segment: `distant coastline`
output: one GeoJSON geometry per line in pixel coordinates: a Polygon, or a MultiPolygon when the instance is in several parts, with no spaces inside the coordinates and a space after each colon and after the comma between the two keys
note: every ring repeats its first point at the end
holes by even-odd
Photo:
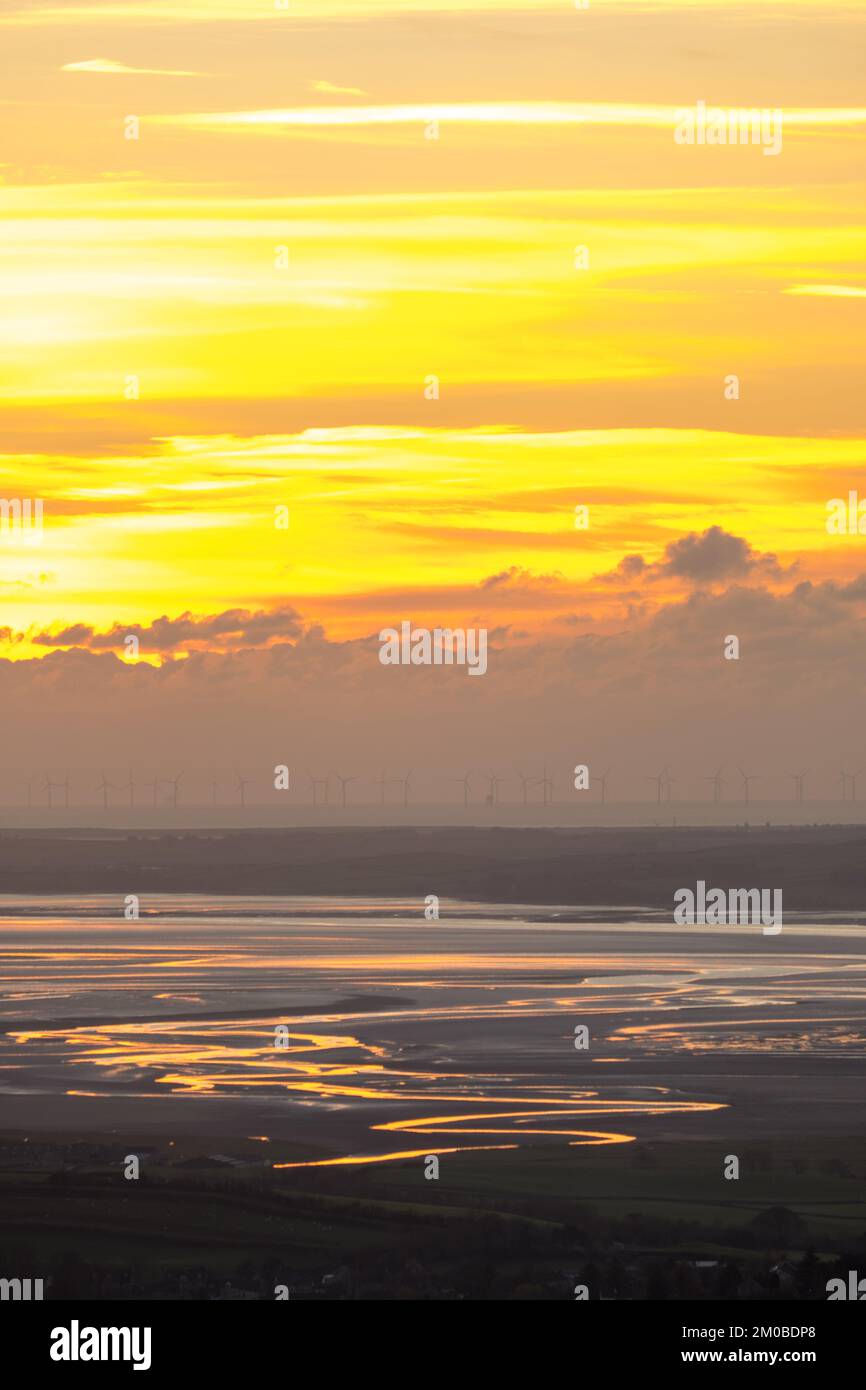
{"type": "Polygon", "coordinates": [[[788,912],[852,913],[866,910],[866,826],[843,826],[578,828],[366,827],[263,829],[207,829],[178,831],[30,830],[0,831],[0,894],[155,893],[200,893],[236,896],[289,895],[403,898],[422,901],[429,894],[475,902],[671,910],[676,889],[701,878],[723,887],[779,886],[788,912]]]}

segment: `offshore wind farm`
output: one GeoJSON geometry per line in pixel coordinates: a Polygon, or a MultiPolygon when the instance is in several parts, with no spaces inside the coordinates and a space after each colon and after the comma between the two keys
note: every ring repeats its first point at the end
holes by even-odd
{"type": "Polygon", "coordinates": [[[610,768],[594,775],[589,765],[549,762],[530,773],[519,768],[472,769],[462,772],[385,769],[369,773],[280,768],[187,769],[154,775],[149,768],[93,772],[87,768],[42,775],[0,770],[0,826],[8,829],[47,826],[126,828],[195,826],[412,825],[610,826],[649,825],[854,825],[866,822],[866,799],[858,797],[860,770],[822,769],[814,771],[758,773],[731,764],[709,773],[664,769],[654,774],[610,768]]]}

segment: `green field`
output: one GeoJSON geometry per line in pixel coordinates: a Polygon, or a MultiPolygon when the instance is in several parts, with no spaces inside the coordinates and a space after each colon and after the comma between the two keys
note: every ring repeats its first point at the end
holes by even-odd
{"type": "MultiPolygon", "coordinates": [[[[138,1181],[124,1180],[121,1162],[76,1162],[75,1145],[63,1144],[64,1161],[50,1168],[51,1145],[41,1171],[10,1162],[0,1141],[0,1246],[5,1267],[51,1271],[60,1291],[81,1284],[85,1296],[117,1296],[120,1285],[139,1296],[176,1297],[182,1278],[203,1289],[225,1279],[259,1290],[280,1277],[312,1297],[334,1270],[343,1271],[335,1287],[356,1296],[397,1296],[420,1284],[419,1296],[485,1296],[552,1297],[582,1267],[641,1289],[661,1269],[674,1278],[698,1263],[733,1262],[742,1279],[784,1261],[802,1262],[808,1249],[824,1264],[863,1247],[866,1221],[866,1140],[740,1149],[741,1178],[725,1180],[717,1143],[645,1144],[585,1148],[551,1145],[498,1152],[442,1155],[439,1180],[426,1180],[421,1159],[364,1167],[276,1170],[263,1164],[261,1147],[227,1140],[206,1147],[258,1163],[240,1168],[214,1165],[201,1141],[182,1141],[146,1156],[138,1181]]],[[[291,1158],[289,1146],[271,1145],[268,1161],[291,1158]]]]}

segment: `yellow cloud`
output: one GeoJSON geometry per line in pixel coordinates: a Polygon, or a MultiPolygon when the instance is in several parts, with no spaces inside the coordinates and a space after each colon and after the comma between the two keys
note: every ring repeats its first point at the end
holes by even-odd
{"type": "MultiPolygon", "coordinates": [[[[558,576],[544,588],[546,609],[561,611],[589,603],[601,621],[619,613],[619,599],[593,580],[636,549],[652,562],[672,539],[715,523],[785,561],[806,553],[838,562],[840,552],[824,529],[825,504],[860,467],[863,446],[856,439],[814,439],[690,429],[620,429],[533,431],[491,427],[471,429],[358,425],[262,436],[198,435],[153,441],[145,454],[81,458],[31,454],[0,458],[7,491],[44,498],[44,526],[38,561],[52,582],[29,585],[35,551],[7,549],[5,579],[21,585],[7,596],[5,622],[21,632],[31,624],[145,622],[184,605],[202,613],[238,606],[267,607],[287,598],[312,620],[323,619],[336,635],[361,636],[386,601],[381,596],[426,589],[429,604],[478,605],[486,577],[506,571],[558,576]],[[590,529],[575,530],[574,508],[589,505],[590,529]],[[289,530],[275,527],[275,508],[288,507],[289,530]]],[[[536,611],[540,598],[531,586],[516,585],[502,612],[536,611]]],[[[14,654],[30,654],[24,642],[14,654]]]]}
{"type": "MultiPolygon", "coordinates": [[[[298,108],[198,113],[164,114],[150,118],[155,123],[205,130],[310,128],[421,125],[433,122],[458,124],[548,126],[594,126],[675,128],[686,108],[665,105],[528,101],[484,102],[433,102],[422,104],[298,108]]],[[[784,108],[784,125],[802,127],[866,125],[866,108],[839,108],[784,108]]]]}
{"type": "Polygon", "coordinates": [[[61,71],[68,72],[79,72],[95,74],[120,75],[149,75],[183,77],[196,77],[205,75],[199,72],[184,70],[170,70],[132,67],[109,59],[96,58],[91,60],[63,64],[61,71]]]}
{"type": "MultiPolygon", "coordinates": [[[[203,23],[284,20],[385,18],[411,14],[452,15],[531,11],[553,13],[562,12],[563,0],[485,0],[264,0],[255,6],[240,0],[129,0],[125,3],[112,3],[107,2],[10,8],[0,19],[0,23],[24,26],[72,24],[141,19],[150,22],[203,23]]],[[[818,9],[825,13],[849,13],[862,7],[861,0],[784,0],[740,0],[734,5],[727,3],[712,4],[710,0],[591,0],[591,10],[662,13],[696,9],[729,13],[732,8],[745,12],[775,7],[802,10],[818,9]]],[[[579,7],[575,7],[577,22],[582,17],[579,7]]]]}
{"type": "MultiPolygon", "coordinates": [[[[814,362],[816,342],[808,300],[779,293],[793,284],[832,283],[840,265],[856,263],[860,227],[851,221],[851,190],[841,186],[813,191],[738,188],[735,207],[728,189],[594,189],[355,195],[260,199],[128,183],[0,188],[0,392],[7,403],[35,398],[121,400],[127,374],[139,376],[142,400],[285,397],[317,397],[361,401],[369,390],[387,390],[422,403],[425,377],[439,375],[446,398],[462,386],[506,382],[544,389],[558,383],[679,381],[681,394],[697,374],[738,369],[753,374],[814,362]],[[742,297],[762,293],[762,332],[741,340],[742,297]],[[575,267],[575,246],[592,248],[588,270],[575,267]]],[[[832,361],[857,361],[854,324],[839,322],[832,334],[832,361]]]]}
{"type": "MultiPolygon", "coordinates": [[[[143,66],[97,57],[42,71],[47,100],[33,97],[33,34],[3,32],[17,47],[0,197],[0,393],[4,410],[4,491],[45,500],[44,582],[32,583],[33,557],[3,553],[7,625],[142,622],[183,605],[204,613],[290,601],[340,635],[363,635],[386,595],[413,593],[472,607],[492,574],[504,621],[539,604],[539,574],[545,606],[575,604],[613,624],[621,598],[594,578],[637,549],[652,564],[672,539],[716,524],[809,573],[850,574],[858,547],[834,545],[824,528],[825,499],[847,494],[862,470],[859,407],[861,341],[856,304],[864,202],[854,163],[866,116],[847,69],[839,76],[826,53],[854,51],[856,32],[829,0],[819,0],[829,24],[810,67],[817,11],[779,54],[776,90],[810,105],[784,108],[785,158],[767,162],[750,151],[682,151],[671,138],[684,109],[668,99],[699,97],[693,53],[717,53],[713,103],[765,90],[764,49],[732,69],[716,47],[718,22],[772,30],[759,5],[643,2],[633,11],[689,9],[685,26],[651,24],[654,47],[613,68],[592,59],[575,87],[561,33],[595,22],[567,0],[298,0],[282,13],[268,0],[156,0],[38,5],[5,10],[5,23],[57,23],[64,54],[126,52],[143,66]],[[428,61],[428,21],[339,32],[329,20],[426,12],[460,19],[477,10],[508,31],[486,67],[428,61]],[[123,81],[88,84],[84,76],[205,76],[159,63],[203,61],[197,22],[266,20],[234,46],[217,88],[128,83],[148,98],[119,107],[123,81]],[[539,12],[546,23],[527,68],[522,40],[539,12]],[[140,110],[141,140],[123,140],[122,115],[140,110]],[[287,33],[296,60],[289,85],[279,56],[287,33]],[[575,532],[576,505],[590,507],[590,529],[575,532]],[[444,127],[439,146],[423,141],[429,121],[444,127]],[[275,508],[291,511],[289,532],[274,527],[275,508]],[[724,395],[732,373],[743,384],[739,400],[724,395]]],[[[584,58],[607,40],[599,25],[584,58]]]]}
{"type": "Polygon", "coordinates": [[[809,284],[789,287],[784,290],[786,294],[798,296],[807,296],[837,298],[866,298],[866,288],[849,286],[809,284]]]}
{"type": "Polygon", "coordinates": [[[325,94],[361,96],[366,96],[367,94],[363,89],[352,87],[336,85],[326,80],[317,80],[309,84],[311,90],[325,94]]]}

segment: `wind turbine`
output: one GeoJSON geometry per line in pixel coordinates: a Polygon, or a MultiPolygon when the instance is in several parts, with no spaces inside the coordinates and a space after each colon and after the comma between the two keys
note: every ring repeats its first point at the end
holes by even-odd
{"type": "Polygon", "coordinates": [[[846,778],[851,784],[852,793],[851,800],[857,802],[857,780],[863,770],[857,770],[850,773],[841,772],[843,795],[843,800],[845,800],[845,788],[846,778]]]}
{"type": "Polygon", "coordinates": [[[662,789],[668,776],[668,770],[666,765],[657,776],[648,776],[643,779],[648,780],[656,784],[657,788],[657,802],[659,805],[662,801],[662,789]]]}
{"type": "Polygon", "coordinates": [[[49,808],[53,808],[53,790],[62,790],[62,784],[52,782],[46,772],[46,779],[42,789],[48,793],[48,804],[49,808]]]}
{"type": "Polygon", "coordinates": [[[801,803],[804,799],[804,779],[807,774],[807,770],[797,773],[789,773],[788,775],[794,780],[795,786],[795,800],[801,803]]]}
{"type": "Polygon", "coordinates": [[[27,794],[26,804],[29,809],[32,805],[32,796],[33,784],[36,780],[36,775],[33,775],[26,779],[23,784],[26,788],[27,794]]]}
{"type": "Polygon", "coordinates": [[[152,783],[152,802],[153,806],[157,806],[159,803],[159,788],[162,780],[158,777],[154,777],[152,783]]]}
{"type": "Polygon", "coordinates": [[[759,780],[759,775],[755,774],[746,774],[742,768],[738,766],[738,770],[743,781],[744,795],[744,804],[750,803],[750,792],[749,785],[752,780],[759,780]]]}
{"type": "Polygon", "coordinates": [[[606,801],[606,790],[610,769],[607,769],[605,773],[597,778],[601,789],[601,802],[603,805],[606,801]]]}
{"type": "Polygon", "coordinates": [[[212,806],[217,806],[217,801],[218,783],[216,780],[212,780],[210,784],[211,792],[211,802],[212,806]]]}
{"type": "Polygon", "coordinates": [[[374,779],[374,785],[377,785],[380,789],[379,804],[384,806],[386,797],[386,787],[388,780],[384,771],[378,779],[374,779]]]}
{"type": "Polygon", "coordinates": [[[133,774],[132,769],[129,769],[129,779],[127,783],[122,785],[118,790],[129,791],[129,803],[130,807],[135,807],[135,787],[136,785],[133,774]]]}
{"type": "Polygon", "coordinates": [[[535,778],[531,778],[524,774],[520,770],[516,770],[516,774],[522,785],[522,802],[524,805],[528,804],[528,788],[536,783],[539,779],[535,778]]]}
{"type": "Polygon", "coordinates": [[[240,806],[245,807],[246,803],[245,799],[246,787],[252,784],[250,779],[244,779],[239,772],[236,775],[236,788],[239,792],[240,806]]]}
{"type": "Polygon", "coordinates": [[[390,779],[403,786],[403,805],[404,807],[408,806],[408,797],[410,780],[413,774],[412,769],[402,778],[390,779]]]}
{"type": "Polygon", "coordinates": [[[722,798],[721,793],[724,782],[721,775],[724,769],[725,764],[721,764],[716,773],[712,775],[706,775],[701,779],[709,781],[713,784],[713,801],[716,803],[720,802],[722,798]]]}
{"type": "Polygon", "coordinates": [[[171,796],[171,804],[176,810],[178,803],[178,793],[179,783],[183,775],[182,771],[172,779],[165,779],[168,785],[170,785],[173,789],[171,796]]]}
{"type": "Polygon", "coordinates": [[[334,771],[332,774],[336,780],[340,783],[341,791],[341,803],[344,808],[347,804],[347,786],[352,782],[357,780],[357,776],[344,777],[334,771]]]}
{"type": "Polygon", "coordinates": [[[543,802],[545,805],[553,803],[553,791],[555,783],[555,778],[548,776],[546,763],[543,768],[543,774],[541,780],[543,791],[543,802]]]}
{"type": "Polygon", "coordinates": [[[312,789],[314,806],[318,805],[318,788],[322,786],[324,794],[324,804],[328,804],[328,779],[317,778],[308,770],[307,775],[312,789]]]}
{"type": "Polygon", "coordinates": [[[471,787],[471,770],[462,778],[451,778],[449,780],[463,787],[464,799],[464,807],[468,806],[470,797],[471,787]]]}
{"type": "Polygon", "coordinates": [[[101,776],[101,780],[96,789],[102,792],[103,798],[103,807],[107,810],[109,803],[109,799],[108,794],[110,790],[115,789],[114,785],[107,781],[103,770],[101,776]]]}
{"type": "Polygon", "coordinates": [[[489,788],[487,799],[487,804],[498,804],[498,789],[501,782],[509,780],[508,778],[494,774],[486,775],[489,788]]]}

